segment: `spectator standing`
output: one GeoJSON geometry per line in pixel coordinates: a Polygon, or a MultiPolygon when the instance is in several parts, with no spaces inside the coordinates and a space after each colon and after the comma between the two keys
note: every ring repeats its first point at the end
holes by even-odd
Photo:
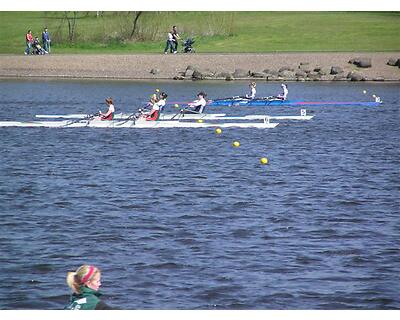
{"type": "Polygon", "coordinates": [[[174,43],[173,31],[169,31],[171,32],[168,32],[168,36],[165,49],[164,52],[164,54],[166,54],[168,53],[168,49],[170,49],[170,52],[173,53],[174,51],[175,46],[174,43]]]}
{"type": "Polygon", "coordinates": [[[30,54],[30,50],[32,46],[33,42],[33,38],[31,30],[28,30],[28,31],[26,35],[26,44],[25,55],[26,55],[30,54]]]}
{"type": "Polygon", "coordinates": [[[49,28],[45,27],[43,32],[42,33],[42,37],[43,49],[47,52],[45,53],[50,53],[50,41],[51,43],[49,32],[48,34],[48,29],[49,28]]]}
{"type": "Polygon", "coordinates": [[[175,26],[173,26],[172,31],[172,35],[174,39],[174,52],[172,53],[176,54],[177,53],[178,45],[178,40],[180,40],[181,39],[177,31],[177,27],[175,26]]]}

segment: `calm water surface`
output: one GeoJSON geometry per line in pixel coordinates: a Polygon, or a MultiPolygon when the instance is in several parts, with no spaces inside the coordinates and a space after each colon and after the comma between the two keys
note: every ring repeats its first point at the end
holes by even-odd
{"type": "MultiPolygon", "coordinates": [[[[400,84],[348,83],[342,84],[292,83],[289,87],[291,99],[320,100],[365,101],[375,92],[386,102],[380,107],[311,107],[306,110],[316,118],[308,122],[283,122],[274,129],[226,129],[219,136],[211,129],[94,129],[0,128],[0,309],[62,309],[68,300],[69,290],[65,283],[66,273],[87,262],[102,268],[104,301],[121,309],[400,309],[400,221],[399,206],[400,84]],[[270,165],[259,165],[259,157],[269,157],[270,165]],[[240,148],[231,147],[234,140],[240,141],[240,148]]],[[[211,98],[241,94],[247,92],[247,83],[180,82],[22,81],[2,80],[0,84],[1,119],[31,121],[36,113],[92,113],[105,108],[103,101],[106,96],[114,97],[117,111],[134,111],[158,87],[168,92],[170,101],[189,101],[200,90],[205,90],[211,98]]],[[[247,107],[235,108],[211,108],[207,110],[235,114],[300,114],[300,108],[247,107]]],[[[260,96],[279,92],[279,84],[260,83],[257,88],[260,96]]]]}

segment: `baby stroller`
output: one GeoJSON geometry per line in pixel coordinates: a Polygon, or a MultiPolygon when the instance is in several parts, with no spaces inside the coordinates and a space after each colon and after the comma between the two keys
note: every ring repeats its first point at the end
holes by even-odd
{"type": "Polygon", "coordinates": [[[183,50],[184,53],[195,53],[195,49],[193,47],[193,43],[196,41],[192,38],[189,38],[185,40],[183,44],[184,47],[183,50]]]}
{"type": "Polygon", "coordinates": [[[41,55],[43,55],[47,53],[41,46],[38,41],[35,40],[33,44],[33,50],[32,54],[41,55]]]}

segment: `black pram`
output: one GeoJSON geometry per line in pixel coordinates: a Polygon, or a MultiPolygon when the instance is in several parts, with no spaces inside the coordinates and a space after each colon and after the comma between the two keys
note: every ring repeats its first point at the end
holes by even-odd
{"type": "Polygon", "coordinates": [[[40,41],[35,40],[33,43],[33,54],[42,55],[46,54],[47,53],[41,46],[39,42],[40,41]]]}
{"type": "Polygon", "coordinates": [[[195,42],[194,38],[189,38],[185,40],[183,44],[184,47],[183,50],[184,53],[195,53],[195,49],[193,47],[193,43],[195,42]]]}

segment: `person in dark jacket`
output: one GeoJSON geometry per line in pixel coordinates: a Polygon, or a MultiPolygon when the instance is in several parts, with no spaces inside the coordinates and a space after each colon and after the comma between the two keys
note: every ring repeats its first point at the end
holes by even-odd
{"type": "Polygon", "coordinates": [[[47,52],[45,53],[50,53],[50,42],[51,42],[47,27],[45,27],[43,32],[42,33],[42,39],[43,49],[47,52]]]}
{"type": "Polygon", "coordinates": [[[101,284],[101,272],[97,267],[90,265],[83,265],[74,272],[68,272],[66,282],[73,292],[70,298],[70,303],[64,308],[70,310],[106,310],[113,309],[99,299],[102,295],[99,291],[101,284]]]}
{"type": "Polygon", "coordinates": [[[174,41],[174,49],[173,53],[176,54],[178,49],[178,43],[181,38],[180,37],[178,33],[177,28],[176,26],[173,26],[172,30],[172,34],[174,41]]]}

